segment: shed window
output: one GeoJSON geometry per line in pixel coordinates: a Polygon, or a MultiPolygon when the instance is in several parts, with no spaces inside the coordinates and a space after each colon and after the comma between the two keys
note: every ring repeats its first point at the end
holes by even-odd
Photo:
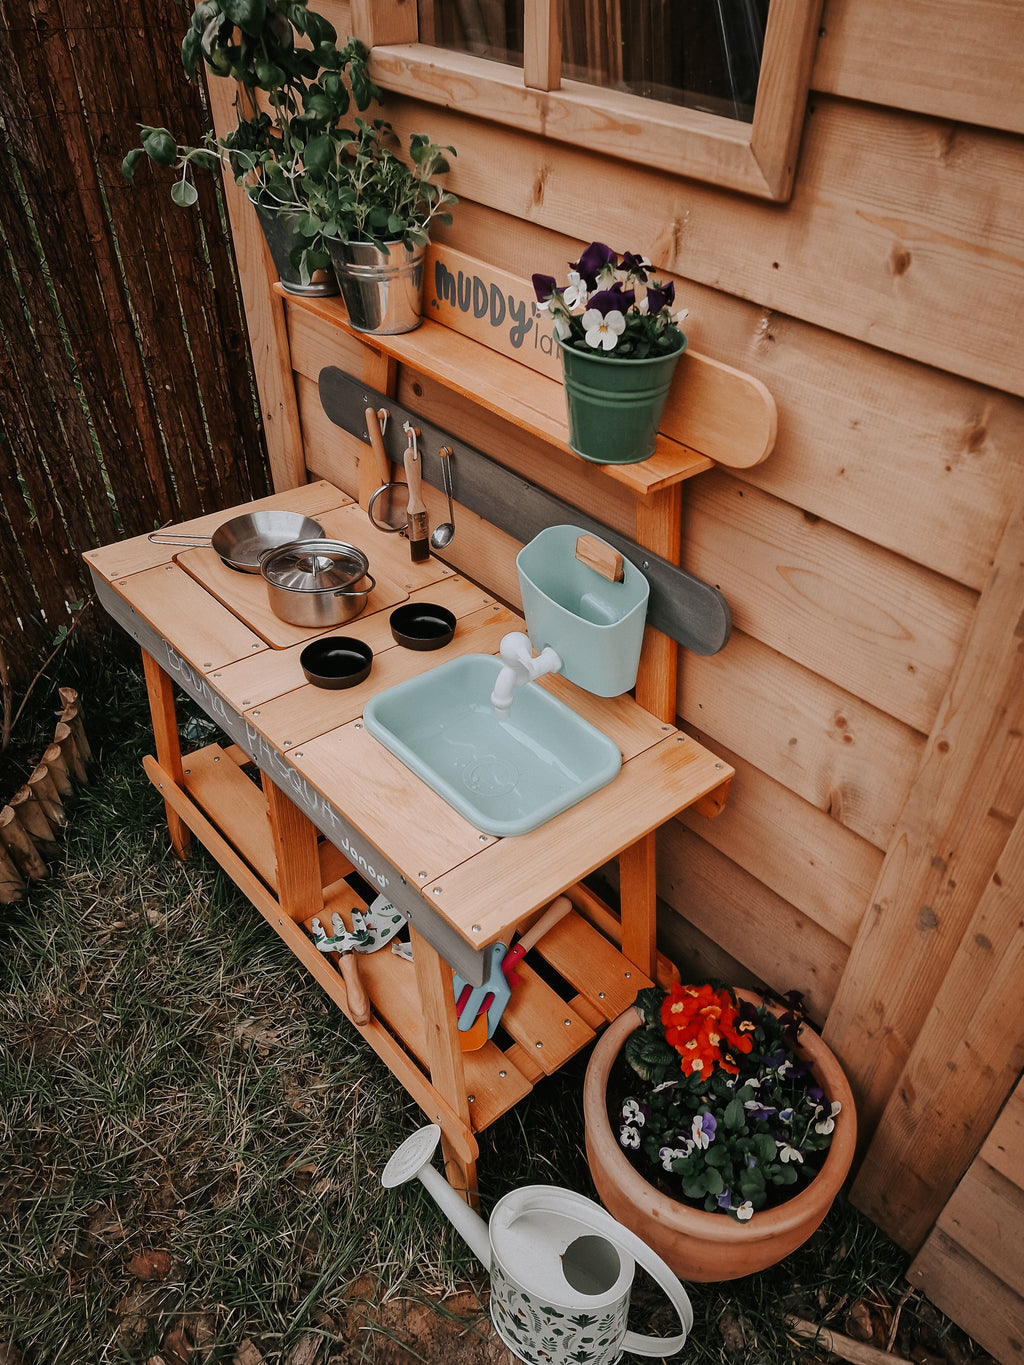
{"type": "MultiPolygon", "coordinates": [[[[563,0],[561,20],[561,78],[752,123],[768,15],[768,0],[629,0],[563,0]]],[[[524,26],[533,19],[522,0],[454,0],[418,0],[420,38],[442,48],[520,67],[524,64],[524,26]]]]}
{"type": "Polygon", "coordinates": [[[774,200],[790,198],[822,0],[520,0],[417,0],[417,6],[381,0],[353,0],[353,15],[372,50],[371,70],[382,87],[580,148],[599,147],[606,156],[774,200]]]}

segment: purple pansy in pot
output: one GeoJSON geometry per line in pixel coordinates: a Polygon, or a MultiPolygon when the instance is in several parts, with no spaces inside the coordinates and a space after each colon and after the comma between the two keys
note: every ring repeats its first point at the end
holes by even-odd
{"type": "Polygon", "coordinates": [[[539,307],[551,315],[554,334],[565,346],[614,359],[644,359],[671,355],[683,349],[686,340],[680,326],[688,310],[673,312],[675,283],[652,279],[650,262],[638,253],[626,252],[621,257],[605,243],[592,242],[570,266],[567,281],[560,286],[554,276],[538,273],[531,276],[539,307]]]}

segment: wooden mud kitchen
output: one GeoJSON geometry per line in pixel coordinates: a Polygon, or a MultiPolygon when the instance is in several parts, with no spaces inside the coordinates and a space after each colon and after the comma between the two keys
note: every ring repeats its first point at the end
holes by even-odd
{"type": "MultiPolygon", "coordinates": [[[[653,459],[607,468],[575,460],[554,494],[476,449],[405,403],[421,381],[450,389],[543,439],[566,461],[565,402],[548,352],[533,346],[523,358],[503,336],[496,338],[436,295],[421,328],[401,336],[364,338],[351,330],[340,300],[285,298],[276,286],[275,306],[305,320],[323,358],[317,368],[321,414],[362,443],[357,486],[347,492],[323,478],[173,528],[187,543],[172,545],[141,536],[86,554],[100,601],[143,650],[157,753],[143,764],[164,799],[173,847],[184,856],[192,834],[204,845],[440,1128],[448,1180],[473,1200],[479,1133],[585,1045],[653,979],[672,980],[674,970],[656,948],[655,832],[686,808],[713,818],[725,802],[733,769],[675,726],[677,644],[711,655],[729,640],[730,611],[716,589],[678,568],[681,482],[719,462],[750,466],[768,455],[774,438],[775,406],[762,384],[729,367],[689,353],[682,362],[687,403],[668,409],[653,459]],[[507,592],[509,558],[547,527],[563,523],[596,536],[642,572],[651,588],[634,695],[596,696],[556,674],[536,681],[614,742],[622,767],[609,783],[526,833],[500,837],[478,829],[368,732],[362,715],[371,698],[448,660],[471,654],[497,655],[503,636],[526,629],[507,592]],[[263,576],[226,564],[208,540],[230,518],[272,508],[305,514],[331,539],[362,550],[374,582],[363,610],[339,628],[295,626],[273,612],[263,576]],[[473,576],[431,555],[416,563],[406,537],[379,528],[366,513],[382,474],[371,450],[368,416],[383,414],[386,455],[400,468],[408,431],[414,429],[431,526],[444,520],[440,450],[450,450],[456,490],[456,546],[472,556],[473,576]],[[564,893],[573,906],[531,949],[545,964],[537,971],[525,960],[496,1035],[475,1049],[463,1049],[452,977],[484,984],[494,944],[512,945],[564,893]],[[409,921],[412,953],[368,952],[358,960],[370,1010],[355,1009],[336,956],[317,950],[312,921],[352,928],[352,917],[382,895],[409,921]],[[334,691],[306,682],[299,656],[314,638],[340,634],[363,641],[374,653],[368,678],[334,691]],[[389,620],[396,606],[435,603],[455,615],[454,637],[437,652],[405,648],[394,639],[389,620]],[[198,704],[228,738],[183,754],[173,697],[177,685],[198,704]],[[591,507],[602,484],[615,504],[632,508],[632,535],[594,521],[572,500],[577,481],[591,507]],[[617,859],[621,915],[584,884],[584,878],[617,859]],[[399,398],[393,379],[399,364],[411,380],[399,398]]],[[[513,309],[530,288],[449,251],[431,279],[474,276],[513,309]]]]}

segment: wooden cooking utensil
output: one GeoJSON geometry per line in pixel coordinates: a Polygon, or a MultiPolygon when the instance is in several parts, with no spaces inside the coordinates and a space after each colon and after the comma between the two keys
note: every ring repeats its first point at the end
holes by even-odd
{"type": "Polygon", "coordinates": [[[427,510],[422,498],[421,465],[417,443],[416,428],[406,425],[409,441],[404,456],[404,463],[409,491],[408,502],[408,523],[407,532],[411,549],[411,558],[414,563],[429,560],[430,552],[428,533],[427,510]]]}

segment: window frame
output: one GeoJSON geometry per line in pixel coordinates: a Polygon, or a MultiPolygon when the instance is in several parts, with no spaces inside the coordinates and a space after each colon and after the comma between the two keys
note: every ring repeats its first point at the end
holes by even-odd
{"type": "Polygon", "coordinates": [[[352,0],[353,25],[371,50],[372,77],[387,90],[446,107],[471,110],[474,116],[581,148],[600,147],[602,154],[777,202],[786,202],[791,196],[823,0],[771,0],[753,121],[746,123],[633,95],[560,79],[560,0],[525,0],[526,31],[523,69],[419,43],[414,0],[352,0]]]}

